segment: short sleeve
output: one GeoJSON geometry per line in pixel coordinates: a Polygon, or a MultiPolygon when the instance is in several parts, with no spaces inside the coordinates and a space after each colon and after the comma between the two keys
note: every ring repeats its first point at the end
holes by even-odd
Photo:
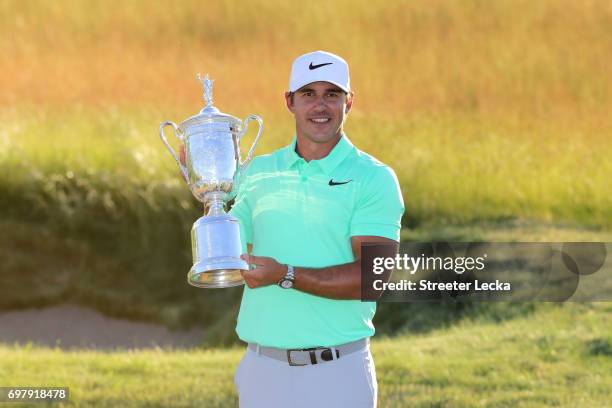
{"type": "Polygon", "coordinates": [[[238,189],[238,192],[233,205],[229,213],[237,219],[240,227],[240,234],[243,253],[247,253],[247,243],[253,243],[252,220],[252,213],[247,194],[248,190],[247,186],[249,181],[248,171],[238,189]]]}
{"type": "Polygon", "coordinates": [[[387,166],[379,166],[374,169],[372,177],[361,186],[350,226],[350,236],[380,236],[400,242],[401,218],[404,212],[404,203],[397,178],[392,169],[387,166]]]}

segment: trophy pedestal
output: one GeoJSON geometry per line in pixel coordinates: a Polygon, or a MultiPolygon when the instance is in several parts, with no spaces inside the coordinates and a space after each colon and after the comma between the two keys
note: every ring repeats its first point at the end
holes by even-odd
{"type": "Polygon", "coordinates": [[[240,272],[241,269],[222,269],[199,271],[198,265],[194,265],[188,275],[188,282],[193,286],[201,288],[223,288],[242,285],[244,281],[240,272]]]}
{"type": "Polygon", "coordinates": [[[236,286],[245,283],[239,270],[248,270],[248,264],[240,258],[242,251],[238,221],[230,215],[225,213],[214,216],[202,216],[194,224],[191,231],[192,243],[193,266],[188,274],[188,283],[194,286],[202,288],[220,288],[236,286]]]}

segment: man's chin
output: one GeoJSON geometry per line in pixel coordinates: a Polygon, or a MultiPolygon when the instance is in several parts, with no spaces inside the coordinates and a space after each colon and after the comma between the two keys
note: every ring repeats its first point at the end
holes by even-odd
{"type": "Polygon", "coordinates": [[[323,130],[319,129],[318,131],[304,132],[308,139],[316,143],[327,143],[331,141],[336,140],[339,134],[341,133],[339,129],[334,130],[330,129],[323,130]]]}
{"type": "Polygon", "coordinates": [[[310,140],[316,143],[323,144],[325,144],[336,140],[337,138],[336,134],[328,134],[320,135],[322,134],[317,134],[310,137],[309,138],[310,140]]]}

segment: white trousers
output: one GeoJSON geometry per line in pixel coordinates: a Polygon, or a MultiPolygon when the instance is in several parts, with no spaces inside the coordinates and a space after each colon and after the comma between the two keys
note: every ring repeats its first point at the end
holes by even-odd
{"type": "Polygon", "coordinates": [[[234,382],[237,388],[241,408],[343,408],[369,408],[376,407],[377,395],[377,382],[374,362],[368,345],[362,349],[334,360],[313,365],[291,366],[287,363],[260,354],[247,348],[234,376],[234,382]]]}

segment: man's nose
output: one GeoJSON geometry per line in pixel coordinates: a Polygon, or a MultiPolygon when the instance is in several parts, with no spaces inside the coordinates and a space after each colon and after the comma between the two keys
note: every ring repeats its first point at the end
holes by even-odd
{"type": "Polygon", "coordinates": [[[325,104],[321,103],[316,103],[314,109],[315,112],[322,112],[326,110],[326,108],[325,104]]]}
{"type": "Polygon", "coordinates": [[[315,110],[320,111],[322,111],[326,109],[326,104],[324,99],[321,95],[321,97],[318,97],[315,101],[315,110]]]}

